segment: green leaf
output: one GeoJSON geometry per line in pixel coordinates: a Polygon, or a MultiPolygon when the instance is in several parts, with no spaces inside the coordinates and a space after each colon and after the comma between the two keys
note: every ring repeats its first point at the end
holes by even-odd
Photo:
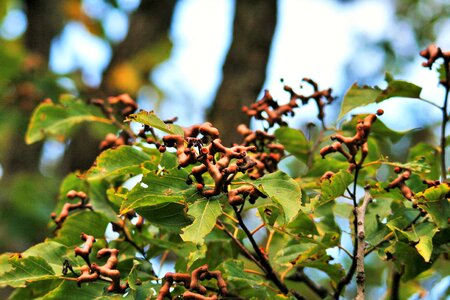
{"type": "Polygon", "coordinates": [[[301,190],[297,183],[289,176],[281,171],[279,171],[266,175],[252,183],[261,188],[277,205],[283,211],[284,215],[284,222],[289,223],[297,214],[300,209],[301,205],[301,190]]]}
{"type": "Polygon", "coordinates": [[[74,98],[73,96],[65,95],[60,100],[60,104],[55,104],[51,102],[42,102],[34,111],[29,124],[25,139],[27,144],[31,144],[49,137],[53,137],[60,141],[64,141],[70,133],[75,125],[85,122],[97,122],[110,124],[111,121],[102,116],[98,108],[88,105],[82,101],[74,98]]]}
{"type": "Polygon", "coordinates": [[[121,208],[121,215],[133,209],[140,207],[161,205],[160,204],[172,202],[180,202],[184,200],[184,192],[192,187],[185,182],[188,174],[185,170],[171,169],[172,170],[167,170],[160,175],[149,173],[144,176],[140,184],[137,184],[126,196],[126,198],[123,202],[121,208]]]}
{"type": "Polygon", "coordinates": [[[76,282],[67,280],[58,280],[56,287],[52,286],[42,295],[37,299],[42,300],[58,300],[62,299],[66,300],[89,299],[96,299],[104,294],[104,289],[110,284],[103,281],[98,280],[94,282],[83,283],[83,285],[80,289],[77,285],[76,282]]]}
{"type": "Polygon", "coordinates": [[[345,270],[343,268],[341,264],[332,264],[329,262],[332,258],[330,256],[326,255],[317,260],[309,261],[305,261],[299,264],[298,266],[304,267],[308,267],[320,270],[327,274],[330,278],[330,279],[336,283],[338,283],[344,275],[345,274],[345,270]]]}
{"type": "Polygon", "coordinates": [[[96,299],[97,297],[101,297],[104,293],[104,291],[109,284],[109,283],[98,280],[94,282],[83,283],[81,288],[76,285],[76,282],[72,281],[65,280],[61,280],[61,283],[55,288],[39,298],[39,300],[57,300],[61,299],[68,300],[91,299],[96,299]]]}
{"type": "Polygon", "coordinates": [[[436,147],[426,143],[420,142],[414,146],[409,149],[408,161],[420,161],[429,166],[430,172],[428,175],[429,178],[438,178],[440,172],[439,151],[436,147]]]}
{"type": "Polygon", "coordinates": [[[226,260],[221,266],[224,272],[223,274],[227,282],[230,281],[241,282],[246,284],[252,287],[262,285],[264,284],[264,279],[256,275],[244,272],[244,265],[243,261],[237,260],[226,260]]]}
{"type": "Polygon", "coordinates": [[[108,199],[107,191],[110,185],[105,181],[91,181],[89,184],[88,194],[90,203],[91,203],[95,211],[103,214],[108,217],[112,221],[118,221],[117,213],[113,209],[109,200],[108,199]]]}
{"type": "Polygon", "coordinates": [[[390,234],[390,229],[386,227],[387,226],[380,221],[387,217],[391,214],[390,206],[393,199],[387,198],[376,197],[370,205],[368,206],[365,218],[365,228],[366,240],[369,244],[374,245],[378,244],[389,232],[390,234]]]}
{"type": "Polygon", "coordinates": [[[222,214],[222,209],[220,204],[218,200],[214,200],[202,199],[204,200],[199,200],[189,206],[189,214],[195,218],[192,224],[185,228],[183,228],[184,233],[181,236],[184,242],[188,241],[193,242],[197,244],[204,244],[204,238],[207,234],[211,232],[215,225],[217,217],[222,214]]]}
{"type": "Polygon", "coordinates": [[[422,272],[426,270],[431,267],[431,263],[425,262],[423,258],[416,249],[409,245],[405,243],[397,241],[390,247],[385,249],[385,252],[388,252],[392,254],[394,258],[394,263],[399,271],[404,268],[404,273],[402,277],[402,281],[406,281],[410,280],[414,278],[422,272]]]}
{"type": "Polygon", "coordinates": [[[315,222],[305,213],[301,211],[300,211],[294,219],[288,224],[287,228],[289,232],[299,235],[317,235],[319,234],[316,227],[315,222]]]}
{"type": "Polygon", "coordinates": [[[306,161],[310,152],[310,142],[307,140],[302,131],[301,131],[287,127],[280,127],[275,131],[275,135],[279,142],[284,146],[287,151],[298,159],[302,161],[306,161]]]}
{"type": "Polygon", "coordinates": [[[186,204],[182,203],[176,203],[171,202],[167,203],[163,203],[156,205],[139,207],[135,210],[152,224],[163,228],[176,233],[180,233],[182,228],[187,226],[191,224],[193,220],[186,212],[187,208],[186,204]]]}
{"type": "Polygon", "coordinates": [[[356,83],[352,85],[345,95],[342,103],[341,110],[338,119],[339,119],[355,108],[377,102],[378,103],[390,98],[396,97],[411,98],[420,98],[420,95],[422,88],[418,86],[408,82],[400,80],[394,80],[390,74],[386,73],[385,79],[388,84],[387,88],[383,90],[378,87],[373,87],[365,86],[359,87],[356,83]]]}
{"type": "Polygon", "coordinates": [[[12,267],[9,263],[8,261],[11,255],[14,255],[10,253],[3,253],[1,254],[0,255],[0,276],[1,278],[2,274],[10,270],[12,267]]]}
{"type": "Polygon", "coordinates": [[[443,62],[442,65],[441,63],[437,69],[436,69],[438,73],[439,79],[440,82],[444,82],[445,83],[447,79],[446,78],[446,70],[445,65],[443,62]]]}
{"type": "Polygon", "coordinates": [[[36,256],[44,259],[52,268],[55,274],[61,273],[63,263],[64,259],[67,255],[67,251],[73,252],[73,249],[70,249],[66,246],[56,242],[52,241],[46,241],[48,242],[39,243],[28,249],[22,254],[23,257],[36,256]]]}
{"type": "Polygon", "coordinates": [[[83,232],[90,235],[100,239],[104,238],[105,231],[108,224],[109,220],[105,215],[97,212],[87,211],[80,211],[72,214],[67,218],[63,224],[62,228],[58,231],[55,238],[51,239],[52,240],[67,246],[72,246],[79,245],[81,241],[80,238],[80,234],[83,232]]]}
{"type": "Polygon", "coordinates": [[[129,285],[132,290],[136,290],[137,289],[138,275],[138,270],[140,263],[139,261],[135,260],[133,262],[133,266],[131,270],[129,275],[128,280],[129,285]]]}
{"type": "Polygon", "coordinates": [[[418,252],[423,258],[425,262],[429,262],[433,251],[433,240],[432,242],[433,237],[438,230],[435,224],[426,222],[428,223],[422,223],[416,226],[412,226],[412,231],[399,231],[402,233],[412,242],[416,243],[415,246],[418,252]]]}
{"type": "Polygon", "coordinates": [[[446,228],[449,226],[448,222],[448,218],[450,215],[450,204],[449,200],[446,195],[450,192],[450,185],[444,183],[437,186],[429,188],[422,192],[416,194],[415,197],[417,199],[419,207],[423,209],[432,217],[434,222],[441,228],[446,228]]]}
{"type": "Polygon", "coordinates": [[[341,230],[335,219],[335,214],[334,210],[336,205],[336,201],[329,201],[324,204],[316,204],[319,202],[316,197],[312,203],[314,207],[314,218],[320,218],[320,222],[316,224],[320,232],[334,232],[340,234],[341,230]]]}
{"type": "Polygon", "coordinates": [[[277,264],[289,266],[292,264],[300,263],[307,259],[310,256],[314,255],[317,251],[317,244],[313,243],[301,242],[295,242],[295,244],[291,244],[278,251],[274,259],[277,264]]]}
{"type": "Polygon", "coordinates": [[[395,97],[412,98],[420,98],[420,95],[422,88],[414,84],[405,81],[399,80],[394,80],[390,74],[386,73],[385,79],[388,83],[388,87],[382,91],[382,93],[377,97],[376,102],[381,102],[384,100],[395,97]]]}
{"type": "Polygon", "coordinates": [[[344,169],[333,175],[330,179],[326,179],[322,181],[321,186],[321,194],[319,200],[318,205],[322,205],[337,198],[338,197],[342,196],[345,192],[347,188],[353,181],[353,175],[344,169]]]}
{"type": "Polygon", "coordinates": [[[365,86],[359,87],[355,82],[346,93],[344,96],[341,107],[341,110],[338,119],[340,119],[344,116],[349,112],[355,108],[367,105],[375,102],[375,99],[381,95],[382,90],[377,87],[373,87],[365,86]]]}
{"type": "Polygon", "coordinates": [[[126,121],[132,121],[140,123],[160,130],[167,133],[172,134],[176,134],[184,136],[184,132],[181,127],[173,124],[167,124],[157,117],[154,111],[146,112],[148,111],[141,111],[136,114],[132,114],[127,117],[126,121]]]}
{"type": "Polygon", "coordinates": [[[85,176],[89,181],[98,180],[109,178],[114,178],[123,175],[136,175],[141,173],[141,164],[151,159],[149,155],[131,146],[121,146],[115,149],[109,149],[101,153],[97,158],[94,166],[88,170],[85,176]]]}
{"type": "Polygon", "coordinates": [[[55,273],[50,265],[43,258],[35,256],[30,256],[26,258],[21,258],[20,255],[14,255],[9,258],[9,263],[13,268],[2,275],[0,279],[0,288],[8,285],[12,287],[25,287],[28,282],[32,282],[37,281],[46,280],[55,278],[55,273]]]}

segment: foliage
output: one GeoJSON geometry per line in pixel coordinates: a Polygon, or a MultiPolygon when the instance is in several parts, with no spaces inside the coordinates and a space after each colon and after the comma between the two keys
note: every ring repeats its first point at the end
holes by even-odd
{"type": "MultiPolygon", "coordinates": [[[[244,109],[248,116],[264,122],[266,130],[251,130],[245,124],[239,127],[243,142],[227,147],[220,139],[220,133],[210,122],[183,128],[174,124],[174,120],[161,120],[153,112],[137,111],[137,104],[127,94],[85,102],[74,97],[62,96],[58,103],[44,101],[34,111],[25,137],[30,144],[45,139],[69,140],[78,124],[107,123],[111,131],[100,145],[102,151],[89,171],[69,174],[61,185],[59,201],[52,216],[54,235],[21,253],[0,254],[0,285],[16,288],[10,299],[55,299],[63,297],[98,299],[126,298],[131,299],[182,297],[186,299],[248,298],[275,299],[337,298],[344,296],[364,298],[366,290],[381,284],[383,272],[391,274],[385,284],[391,297],[407,298],[413,293],[425,291],[424,279],[433,276],[438,281],[448,275],[449,225],[450,207],[445,156],[448,94],[450,86],[449,64],[450,54],[432,45],[420,54],[429,61],[423,66],[431,67],[436,60],[443,60],[444,76],[440,82],[445,89],[440,142],[438,146],[419,144],[400,155],[410,160],[398,162],[389,160],[386,140],[395,143],[402,136],[382,124],[382,110],[352,119],[339,130],[324,122],[325,107],[334,100],[331,89],[320,90],[314,80],[303,79],[314,88],[314,93],[306,96],[285,85],[290,96],[289,104],[280,105],[267,91],[262,99],[244,109]],[[284,119],[310,100],[316,104],[321,128],[314,141],[303,132],[286,126],[284,119]],[[278,166],[291,159],[302,165],[302,175],[291,177],[295,169],[278,166]],[[162,274],[158,270],[164,265],[173,265],[173,272],[162,274]],[[134,132],[132,122],[141,124],[139,132],[134,132]],[[431,155],[423,149],[436,149],[439,155],[431,155]],[[381,262],[377,265],[367,263],[375,259],[381,262]],[[438,172],[431,171],[435,165],[440,166],[438,172]]],[[[421,87],[386,76],[387,89],[353,85],[343,100],[340,118],[357,107],[398,97],[406,97],[428,102],[420,97],[421,87]]]]}

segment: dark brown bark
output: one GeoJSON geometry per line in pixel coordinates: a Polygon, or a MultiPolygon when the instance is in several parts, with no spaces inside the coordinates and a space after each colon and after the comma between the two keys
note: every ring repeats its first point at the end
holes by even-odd
{"type": "Polygon", "coordinates": [[[60,8],[62,1],[56,0],[24,0],[26,14],[28,22],[27,31],[25,35],[25,42],[26,48],[32,52],[40,55],[46,61],[48,61],[50,51],[51,41],[56,34],[60,31],[63,26],[62,12],[60,8]]]}
{"type": "Polygon", "coordinates": [[[261,90],[266,77],[266,68],[277,20],[277,0],[244,0],[236,2],[233,32],[233,41],[223,67],[223,80],[207,118],[221,131],[221,139],[227,144],[234,142],[239,142],[240,138],[236,131],[236,127],[240,124],[249,122],[248,117],[240,111],[243,106],[254,102],[261,90]]]}
{"type": "Polygon", "coordinates": [[[130,20],[129,32],[124,40],[113,49],[113,55],[110,63],[104,73],[102,83],[99,91],[105,94],[109,94],[117,92],[114,86],[110,86],[108,79],[112,71],[115,67],[129,59],[151,45],[167,37],[168,32],[169,32],[176,3],[176,0],[167,0],[163,1],[155,0],[142,1],[136,12],[131,15],[130,20]]]}

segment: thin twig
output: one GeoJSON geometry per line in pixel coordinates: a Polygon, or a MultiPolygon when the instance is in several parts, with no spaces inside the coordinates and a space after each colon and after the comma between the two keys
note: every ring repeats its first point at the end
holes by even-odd
{"type": "Polygon", "coordinates": [[[253,235],[261,229],[265,227],[265,223],[263,223],[261,224],[253,230],[251,231],[251,235],[253,235]]]}
{"type": "Polygon", "coordinates": [[[259,272],[255,270],[249,269],[244,269],[244,272],[253,274],[264,277],[267,276],[263,273],[259,272]]]}
{"type": "Polygon", "coordinates": [[[365,228],[364,230],[365,222],[365,215],[368,204],[373,200],[370,194],[370,186],[367,186],[363,189],[365,190],[365,194],[361,205],[355,209],[356,211],[357,229],[356,233],[358,240],[357,254],[355,258],[356,260],[356,275],[357,291],[356,300],[365,300],[365,272],[364,265],[365,237],[365,228]]]}
{"type": "Polygon", "coordinates": [[[341,245],[339,244],[338,243],[337,247],[342,250],[348,255],[350,259],[353,259],[353,255],[346,249],[341,245]]]}
{"type": "Polygon", "coordinates": [[[240,226],[245,233],[251,244],[258,257],[258,259],[263,267],[262,269],[266,272],[267,278],[271,280],[278,288],[282,293],[286,295],[291,293],[298,299],[306,299],[295,291],[289,290],[285,284],[281,282],[279,277],[274,271],[271,265],[265,255],[261,251],[261,250],[245,224],[243,220],[239,210],[234,206],[233,207],[240,226]]]}
{"type": "Polygon", "coordinates": [[[439,109],[442,109],[439,105],[429,100],[421,98],[416,98],[419,100],[426,103],[431,105],[439,109]]]}
{"type": "Polygon", "coordinates": [[[264,268],[255,256],[249,252],[247,248],[234,236],[232,232],[228,230],[224,224],[219,220],[217,220],[216,223],[218,226],[218,228],[225,232],[233,241],[238,247],[246,258],[247,258],[254,262],[259,268],[264,269],[264,268]]]}
{"type": "Polygon", "coordinates": [[[294,281],[301,282],[305,283],[309,288],[321,298],[325,298],[331,294],[329,292],[325,287],[317,285],[317,283],[312,280],[304,273],[303,268],[298,268],[296,272],[292,275],[286,278],[286,279],[294,281]]]}
{"type": "Polygon", "coordinates": [[[338,283],[335,292],[333,296],[335,299],[339,299],[341,293],[345,286],[349,284],[356,270],[356,259],[358,246],[357,223],[356,209],[357,207],[356,195],[356,191],[359,173],[360,168],[361,170],[361,165],[357,164],[355,169],[355,173],[353,183],[353,191],[351,192],[348,190],[352,198],[354,209],[353,211],[354,215],[354,223],[353,221],[355,235],[354,240],[353,256],[351,265],[347,273],[338,283]]]}
{"type": "Polygon", "coordinates": [[[270,245],[272,241],[273,237],[275,233],[275,231],[273,230],[271,231],[269,231],[269,235],[266,243],[265,252],[268,256],[269,255],[270,245]]]}
{"type": "Polygon", "coordinates": [[[224,215],[231,220],[236,223],[238,223],[238,220],[232,216],[225,212],[223,212],[224,215]]]}

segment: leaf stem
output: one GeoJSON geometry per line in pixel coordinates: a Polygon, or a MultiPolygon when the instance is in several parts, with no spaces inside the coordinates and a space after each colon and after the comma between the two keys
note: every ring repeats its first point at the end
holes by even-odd
{"type": "Polygon", "coordinates": [[[253,230],[251,231],[251,235],[253,235],[261,229],[265,227],[265,223],[263,223],[261,224],[253,230]]]}
{"type": "Polygon", "coordinates": [[[223,216],[224,215],[229,219],[235,223],[238,223],[238,220],[232,216],[225,212],[223,212],[223,216]]]}
{"type": "Polygon", "coordinates": [[[426,103],[431,105],[441,110],[443,108],[441,107],[437,104],[429,100],[421,98],[416,98],[419,100],[426,103]]]}
{"type": "Polygon", "coordinates": [[[350,259],[353,259],[353,255],[346,249],[341,245],[339,244],[338,243],[337,247],[342,250],[348,255],[350,259]]]}
{"type": "Polygon", "coordinates": [[[273,231],[269,231],[269,233],[268,238],[266,243],[265,252],[268,255],[269,254],[270,246],[271,243],[274,235],[275,234],[275,230],[271,230],[273,231]]]}
{"type": "Polygon", "coordinates": [[[244,269],[243,271],[247,273],[253,274],[263,277],[265,277],[265,274],[262,273],[255,270],[249,269],[244,269]]]}

